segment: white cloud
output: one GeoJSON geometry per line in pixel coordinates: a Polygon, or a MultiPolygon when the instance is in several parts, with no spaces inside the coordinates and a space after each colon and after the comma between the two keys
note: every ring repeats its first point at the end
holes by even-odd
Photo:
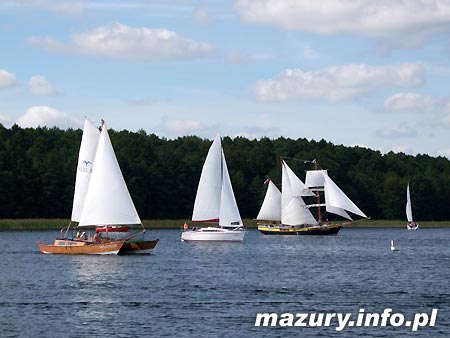
{"type": "Polygon", "coordinates": [[[273,138],[279,137],[283,134],[280,128],[276,127],[253,126],[249,126],[238,132],[233,133],[233,137],[244,137],[248,139],[256,139],[264,137],[273,138]]]}
{"type": "Polygon", "coordinates": [[[436,152],[438,156],[448,157],[450,160],[450,148],[441,148],[436,151],[436,152]]]}
{"type": "Polygon", "coordinates": [[[138,28],[127,26],[117,22],[105,25],[86,32],[73,34],[70,43],[64,44],[50,37],[32,37],[28,39],[29,43],[36,47],[42,48],[54,52],[62,52],[81,53],[89,55],[107,57],[115,59],[123,59],[135,61],[183,60],[207,56],[215,49],[209,44],[189,39],[179,36],[176,32],[165,29],[153,29],[144,27],[138,28]]]}
{"type": "Polygon", "coordinates": [[[166,120],[163,124],[163,128],[168,132],[172,134],[181,135],[191,134],[195,134],[195,132],[203,130],[209,127],[198,121],[192,120],[185,120],[177,119],[175,120],[166,120]]]}
{"type": "Polygon", "coordinates": [[[45,96],[58,95],[61,93],[60,92],[56,90],[53,86],[45,77],[40,75],[36,75],[36,76],[31,77],[29,83],[29,89],[32,94],[38,96],[45,96]]]}
{"type": "Polygon", "coordinates": [[[391,47],[415,47],[422,44],[435,35],[450,32],[450,2],[446,0],[432,0],[428,1],[418,0],[399,1],[383,0],[374,1],[370,0],[360,0],[356,1],[338,0],[305,1],[285,0],[236,0],[235,8],[244,22],[255,24],[265,24],[277,26],[290,30],[299,30],[324,35],[335,35],[342,34],[368,37],[390,41],[391,47]]]}
{"type": "Polygon", "coordinates": [[[194,10],[193,17],[195,22],[200,25],[204,27],[208,27],[212,25],[212,21],[209,13],[207,9],[203,8],[197,8],[194,10]]]}
{"type": "Polygon", "coordinates": [[[84,7],[84,1],[68,0],[60,0],[56,1],[52,0],[11,0],[6,3],[7,6],[18,6],[27,7],[44,10],[50,11],[57,14],[64,15],[79,15],[83,13],[84,7]]]}
{"type": "Polygon", "coordinates": [[[398,65],[372,66],[361,64],[355,64],[340,66],[334,66],[321,70],[309,72],[305,72],[299,69],[288,69],[279,74],[276,78],[269,80],[259,80],[253,89],[258,100],[265,101],[284,101],[294,99],[315,99],[324,98],[331,101],[353,99],[365,94],[384,87],[413,87],[421,85],[424,81],[424,70],[423,66],[417,63],[406,63],[398,65]]]}
{"type": "Polygon", "coordinates": [[[443,117],[442,117],[440,121],[443,126],[450,128],[450,114],[448,115],[447,115],[443,117]]]}
{"type": "Polygon", "coordinates": [[[78,119],[71,117],[66,113],[58,110],[51,107],[45,106],[33,106],[28,109],[25,114],[18,119],[16,123],[20,126],[25,128],[30,127],[28,128],[45,127],[58,127],[63,129],[70,128],[81,128],[83,124],[82,119],[78,119]]]}
{"type": "Polygon", "coordinates": [[[16,77],[16,75],[5,70],[1,69],[0,70],[0,89],[9,87],[13,85],[17,82],[16,77]]]}
{"type": "Polygon", "coordinates": [[[6,115],[0,113],[0,124],[5,125],[3,126],[11,124],[12,121],[10,117],[6,115]]]}
{"type": "Polygon", "coordinates": [[[384,109],[387,111],[396,111],[419,112],[434,112],[439,109],[440,105],[439,99],[433,96],[416,93],[398,93],[391,96],[385,100],[384,105],[384,109]]]}
{"type": "Polygon", "coordinates": [[[72,49],[72,47],[64,45],[63,43],[51,37],[47,36],[45,37],[31,37],[27,39],[28,43],[35,47],[43,49],[52,52],[61,53],[66,52],[70,52],[72,49]]]}
{"type": "Polygon", "coordinates": [[[396,153],[400,153],[411,154],[412,152],[412,148],[406,145],[397,145],[392,147],[392,151],[396,153]]]}
{"type": "Polygon", "coordinates": [[[381,138],[392,139],[404,138],[408,138],[415,137],[416,135],[416,131],[406,126],[402,125],[403,126],[392,127],[388,127],[376,130],[376,135],[381,138]]]}

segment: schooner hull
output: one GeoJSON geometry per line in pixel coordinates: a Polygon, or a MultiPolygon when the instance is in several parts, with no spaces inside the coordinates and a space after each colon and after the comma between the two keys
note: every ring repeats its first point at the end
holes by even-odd
{"type": "Polygon", "coordinates": [[[120,250],[119,254],[150,254],[158,242],[160,240],[158,239],[154,240],[146,241],[135,241],[125,242],[121,249],[120,250]]]}
{"type": "Polygon", "coordinates": [[[205,231],[201,230],[188,230],[183,232],[181,237],[182,241],[189,242],[243,242],[245,234],[245,231],[238,230],[238,231],[225,230],[221,229],[216,231],[205,231]]]}
{"type": "Polygon", "coordinates": [[[316,235],[314,236],[321,235],[337,235],[340,230],[343,226],[340,224],[331,224],[333,225],[312,226],[299,228],[301,227],[280,226],[276,226],[262,225],[258,226],[258,230],[262,233],[268,235],[316,235]]]}
{"type": "Polygon", "coordinates": [[[117,255],[124,244],[124,241],[119,241],[100,243],[96,243],[81,241],[77,241],[66,239],[58,239],[52,244],[45,244],[38,242],[39,248],[41,253],[48,254],[56,254],[79,255],[83,254],[96,255],[117,255]]]}

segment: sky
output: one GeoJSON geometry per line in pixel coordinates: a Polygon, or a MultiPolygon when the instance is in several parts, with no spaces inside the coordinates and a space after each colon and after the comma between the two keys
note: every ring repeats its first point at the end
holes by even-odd
{"type": "Polygon", "coordinates": [[[197,1],[91,0],[0,0],[0,123],[6,126],[81,128],[85,116],[99,125],[101,117],[114,130],[146,131],[168,139],[191,134],[211,139],[219,132],[224,136],[253,138],[270,137],[304,138],[318,141],[322,139],[337,144],[366,147],[386,153],[390,151],[450,157],[450,0],[320,0],[238,0],[234,1],[212,0],[197,1]]]}

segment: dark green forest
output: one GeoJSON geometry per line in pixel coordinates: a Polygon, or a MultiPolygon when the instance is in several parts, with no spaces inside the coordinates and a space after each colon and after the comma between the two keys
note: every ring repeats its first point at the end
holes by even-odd
{"type": "MultiPolygon", "coordinates": [[[[447,158],[424,155],[413,156],[392,152],[385,154],[365,148],[334,145],[324,140],[312,141],[302,138],[295,140],[286,138],[250,140],[240,137],[235,138],[223,137],[223,146],[237,202],[243,218],[255,218],[265,194],[266,187],[263,183],[268,175],[279,187],[281,182],[280,156],[284,159],[303,181],[305,170],[311,167],[302,161],[316,159],[322,169],[328,169],[329,175],[352,200],[372,219],[405,219],[406,185],[410,183],[414,216],[419,221],[435,221],[450,220],[450,162],[447,158]]],[[[62,130],[55,128],[24,129],[15,125],[8,129],[0,124],[0,218],[70,218],[78,151],[82,130],[62,130]]],[[[194,136],[165,139],[141,130],[136,132],[108,130],[125,179],[141,219],[190,219],[199,178],[205,157],[212,141],[194,136]]]]}

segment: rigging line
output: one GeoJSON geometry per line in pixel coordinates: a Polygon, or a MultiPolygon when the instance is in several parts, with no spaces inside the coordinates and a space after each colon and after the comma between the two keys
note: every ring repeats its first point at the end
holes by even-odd
{"type": "Polygon", "coordinates": [[[313,164],[318,167],[317,168],[317,169],[322,170],[324,169],[320,166],[319,165],[317,160],[316,159],[310,160],[301,159],[289,157],[285,157],[281,156],[279,157],[283,160],[286,159],[290,160],[301,161],[305,164],[313,164]]]}

